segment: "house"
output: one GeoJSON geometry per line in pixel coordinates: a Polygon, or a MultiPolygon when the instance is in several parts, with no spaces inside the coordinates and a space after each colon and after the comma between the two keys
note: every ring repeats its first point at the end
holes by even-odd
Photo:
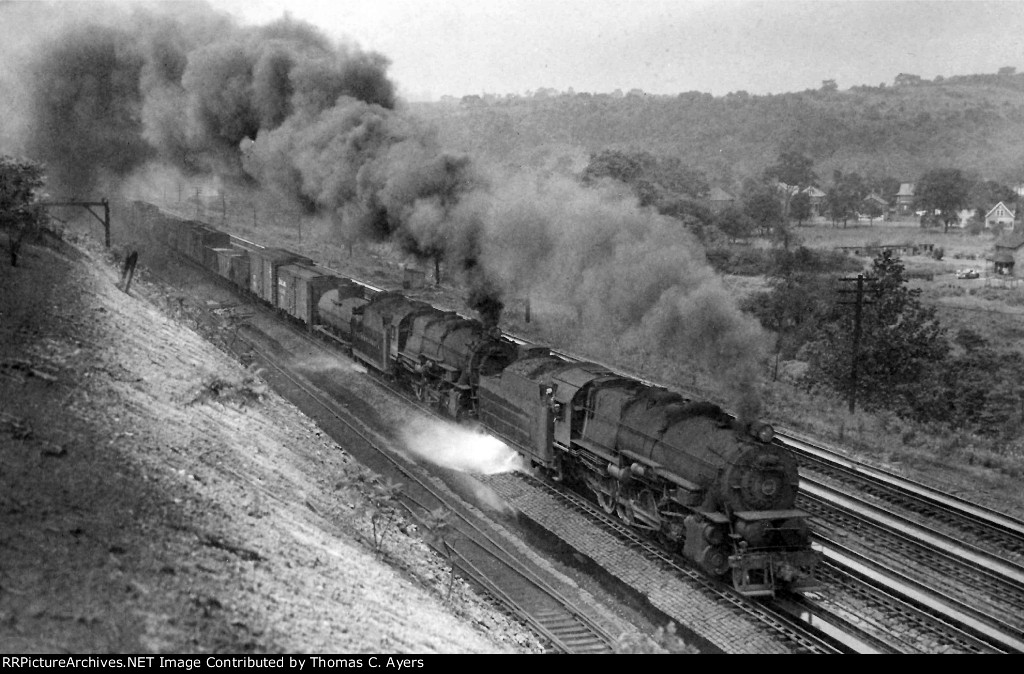
{"type": "Polygon", "coordinates": [[[901,183],[900,188],[896,196],[896,200],[895,207],[897,216],[906,216],[914,214],[915,183],[901,183]]]}
{"type": "Polygon", "coordinates": [[[819,217],[823,215],[825,211],[825,205],[826,193],[815,186],[809,186],[802,191],[809,196],[810,206],[812,217],[819,217]]]}
{"type": "Polygon", "coordinates": [[[992,258],[994,272],[998,275],[1021,276],[1024,272],[1024,231],[1010,231],[1002,235],[995,243],[995,252],[992,258]]]}
{"type": "Polygon", "coordinates": [[[1000,202],[995,206],[986,214],[985,219],[986,227],[992,227],[997,225],[1001,225],[1006,229],[1012,229],[1015,218],[1015,212],[1008,207],[1002,202],[1000,202]]]}
{"type": "Polygon", "coordinates": [[[858,219],[867,219],[869,220],[884,216],[888,211],[888,202],[882,197],[875,193],[871,193],[862,199],[858,209],[861,214],[858,219]],[[875,216],[872,218],[869,214],[873,212],[882,213],[882,216],[875,216]]]}
{"type": "Polygon", "coordinates": [[[709,204],[712,211],[716,213],[734,205],[736,200],[733,196],[718,187],[712,187],[709,196],[709,204]]]}

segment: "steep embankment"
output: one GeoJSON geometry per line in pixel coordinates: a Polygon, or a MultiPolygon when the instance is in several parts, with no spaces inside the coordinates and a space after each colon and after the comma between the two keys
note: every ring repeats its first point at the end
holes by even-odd
{"type": "Polygon", "coordinates": [[[117,272],[95,250],[88,254],[61,243],[57,248],[27,248],[20,267],[0,266],[0,652],[485,652],[537,650],[536,640],[466,592],[444,605],[447,570],[420,540],[400,534],[388,541],[388,556],[397,566],[384,565],[363,542],[368,523],[335,507],[334,484],[354,463],[288,403],[250,378],[240,366],[187,328],[166,317],[141,295],[157,296],[158,289],[144,285],[128,295],[116,288],[117,272]]]}

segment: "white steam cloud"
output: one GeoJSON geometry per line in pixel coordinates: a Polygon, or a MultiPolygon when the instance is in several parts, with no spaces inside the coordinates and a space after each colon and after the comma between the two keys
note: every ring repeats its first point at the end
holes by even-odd
{"type": "Polygon", "coordinates": [[[402,431],[402,438],[408,449],[417,456],[437,465],[462,472],[485,475],[526,470],[525,462],[515,451],[493,436],[448,422],[423,418],[413,422],[402,431]]]}

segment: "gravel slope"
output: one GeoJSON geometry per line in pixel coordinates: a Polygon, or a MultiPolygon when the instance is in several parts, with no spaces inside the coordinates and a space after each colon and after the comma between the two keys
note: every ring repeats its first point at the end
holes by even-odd
{"type": "Polygon", "coordinates": [[[353,462],[289,404],[251,379],[237,363],[132,291],[128,296],[116,288],[117,274],[97,250],[84,253],[63,245],[27,248],[20,267],[0,267],[0,653],[170,652],[447,653],[538,652],[542,648],[533,636],[460,585],[446,602],[447,567],[417,538],[400,533],[387,540],[384,560],[368,544],[368,521],[340,503],[334,486],[356,470],[353,462]]]}

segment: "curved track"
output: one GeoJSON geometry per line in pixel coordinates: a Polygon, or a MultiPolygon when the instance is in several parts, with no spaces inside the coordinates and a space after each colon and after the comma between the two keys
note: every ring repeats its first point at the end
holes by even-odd
{"type": "MultiPolygon", "coordinates": [[[[454,494],[441,492],[420,475],[420,469],[388,451],[369,428],[282,363],[281,358],[263,347],[256,338],[246,338],[239,329],[232,344],[242,343],[265,369],[263,376],[271,381],[276,391],[311,415],[334,438],[353,452],[374,453],[405,481],[400,497],[407,511],[422,527],[428,513],[442,506],[453,514],[458,535],[444,542],[445,549],[437,550],[445,558],[450,551],[453,564],[462,576],[485,592],[550,643],[552,651],[566,653],[611,653],[617,640],[581,606],[523,561],[521,553],[508,549],[508,544],[482,526],[478,519],[454,494]],[[319,413],[310,414],[314,407],[319,413]]],[[[256,310],[272,316],[271,309],[257,304],[256,310]]],[[[291,332],[304,339],[311,339],[296,329],[291,332]]]]}
{"type": "MultiPolygon", "coordinates": [[[[983,548],[990,561],[986,566],[993,567],[993,558],[1019,569],[1017,558],[1024,559],[1024,523],[958,498],[848,459],[790,433],[779,434],[778,441],[800,454],[801,475],[819,475],[832,486],[837,483],[849,490],[862,492],[887,505],[886,510],[903,510],[909,516],[938,523],[939,534],[971,542],[975,548],[983,548]]],[[[958,627],[950,624],[950,613],[941,618],[928,611],[923,611],[913,631],[935,630],[937,634],[948,628],[949,632],[935,639],[935,644],[952,643],[954,649],[964,652],[986,652],[990,650],[1019,650],[1011,624],[1008,639],[993,648],[989,635],[979,637],[970,611],[966,613],[968,619],[958,627]],[[922,627],[930,619],[936,624],[933,628],[922,627]]],[[[937,561],[936,575],[960,573],[959,579],[971,587],[971,582],[1002,603],[998,610],[1012,613],[1019,619],[1021,604],[1015,595],[1013,572],[1001,574],[1007,578],[991,577],[983,579],[984,562],[967,572],[953,570],[964,566],[937,561]]],[[[866,592],[885,593],[880,587],[889,581],[861,574],[848,555],[841,554],[831,557],[829,576],[834,582],[852,592],[849,579],[859,575],[860,584],[875,586],[872,590],[856,590],[860,597],[866,592]]],[[[820,507],[835,517],[839,510],[834,504],[835,496],[819,500],[816,507],[808,500],[801,504],[804,508],[820,507]]],[[[791,613],[809,612],[815,607],[798,601],[791,613]]],[[[878,646],[869,634],[862,636],[866,651],[878,646]]],[[[843,618],[833,614],[834,624],[843,625],[843,618]]],[[[866,518],[878,523],[880,516],[867,514],[866,518]]],[[[934,589],[921,586],[921,593],[934,593],[934,589]]],[[[258,245],[235,237],[241,244],[252,246],[258,245]]],[[[372,292],[380,292],[379,288],[363,284],[372,292]]],[[[915,604],[903,597],[899,600],[909,605],[915,604]]],[[[918,558],[923,563],[928,554],[920,554],[918,558]]],[[[894,615],[903,611],[892,609],[894,615]]]]}

